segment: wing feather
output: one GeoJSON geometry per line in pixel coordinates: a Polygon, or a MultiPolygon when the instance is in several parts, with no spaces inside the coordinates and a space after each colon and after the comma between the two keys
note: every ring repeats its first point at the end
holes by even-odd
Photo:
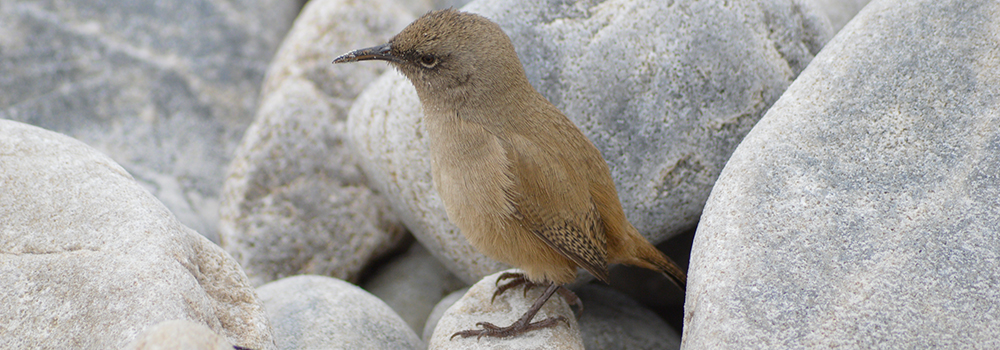
{"type": "MultiPolygon", "coordinates": [[[[516,133],[507,141],[507,154],[511,162],[515,186],[511,193],[515,208],[525,228],[547,243],[550,247],[603,281],[608,282],[607,259],[607,242],[601,218],[592,198],[585,164],[578,161],[579,154],[560,153],[558,147],[546,147],[545,143],[537,142],[516,133]]],[[[569,149],[575,152],[582,151],[578,149],[569,149]]],[[[588,141],[587,146],[593,148],[588,141]]]]}

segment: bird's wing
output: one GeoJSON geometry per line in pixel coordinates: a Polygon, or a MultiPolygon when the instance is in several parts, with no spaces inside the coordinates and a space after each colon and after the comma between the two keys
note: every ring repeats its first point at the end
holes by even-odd
{"type": "MultiPolygon", "coordinates": [[[[511,164],[515,187],[511,192],[514,205],[523,225],[558,252],[603,281],[608,282],[606,237],[600,215],[591,197],[586,160],[591,155],[586,152],[595,152],[598,160],[603,161],[596,149],[574,128],[575,135],[583,140],[586,145],[564,145],[560,147],[535,137],[513,134],[505,146],[511,164]]],[[[566,142],[565,135],[550,138],[566,142]]]]}

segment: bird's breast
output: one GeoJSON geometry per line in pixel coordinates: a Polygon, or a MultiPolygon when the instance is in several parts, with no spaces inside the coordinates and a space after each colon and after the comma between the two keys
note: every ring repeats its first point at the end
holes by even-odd
{"type": "Polygon", "coordinates": [[[511,196],[514,184],[510,169],[510,162],[499,138],[477,124],[465,122],[457,118],[434,118],[428,115],[427,126],[430,142],[434,183],[444,202],[448,216],[466,235],[476,235],[480,232],[505,226],[515,211],[511,196]]]}

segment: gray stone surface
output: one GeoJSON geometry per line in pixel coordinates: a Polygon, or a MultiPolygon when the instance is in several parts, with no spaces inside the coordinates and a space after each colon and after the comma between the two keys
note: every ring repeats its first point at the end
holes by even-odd
{"type": "Polygon", "coordinates": [[[0,1],[0,103],[0,119],[17,120],[70,135],[111,156],[158,198],[186,225],[217,241],[218,199],[225,168],[257,104],[256,96],[267,65],[289,25],[298,12],[299,2],[284,0],[138,0],[125,2],[108,0],[0,1]]]}
{"type": "Polygon", "coordinates": [[[70,137],[10,120],[0,120],[0,217],[0,296],[0,331],[6,348],[79,348],[112,349],[122,348],[146,328],[167,320],[183,319],[203,324],[233,344],[259,349],[273,349],[272,337],[262,305],[236,262],[220,248],[181,223],[155,198],[109,157],[70,137]]]}
{"type": "MultiPolygon", "coordinates": [[[[719,172],[737,144],[831,36],[830,24],[808,6],[783,0],[731,2],[726,6],[713,2],[635,0],[583,1],[575,3],[487,0],[470,3],[463,10],[479,13],[499,23],[512,39],[532,84],[581,128],[607,158],[628,218],[650,239],[657,243],[694,226],[719,172]]],[[[440,198],[431,185],[430,165],[419,102],[409,82],[395,72],[389,72],[364,92],[353,105],[348,121],[350,137],[362,159],[362,166],[374,186],[388,195],[393,207],[416,237],[451,270],[468,283],[505,267],[476,252],[447,220],[440,198]]]]}
{"type": "Polygon", "coordinates": [[[425,341],[429,341],[438,322],[447,310],[449,308],[464,296],[468,292],[469,288],[467,287],[449,294],[440,300],[432,309],[425,322],[423,331],[421,336],[425,341]]]}
{"type": "Polygon", "coordinates": [[[713,190],[694,241],[687,298],[683,347],[691,349],[746,348],[1000,348],[1000,146],[1000,2],[983,0],[915,1],[875,0],[859,13],[823,50],[739,146],[713,190]]]}
{"type": "Polygon", "coordinates": [[[279,349],[424,349],[424,343],[390,307],[377,298],[354,285],[344,281],[328,277],[302,275],[274,281],[258,288],[258,292],[265,305],[272,324],[276,343],[279,349]]]}
{"type": "MultiPolygon", "coordinates": [[[[539,286],[525,293],[521,287],[509,290],[492,301],[496,286],[496,279],[502,273],[495,273],[484,278],[472,286],[466,294],[446,310],[438,321],[428,342],[428,349],[435,350],[489,349],[520,350],[552,350],[585,349],[575,315],[566,302],[557,294],[550,298],[535,316],[534,322],[550,317],[564,316],[569,324],[560,322],[557,326],[536,330],[510,338],[476,337],[465,338],[459,337],[451,338],[454,333],[471,329],[480,329],[475,323],[482,322],[489,322],[502,327],[510,325],[524,314],[545,289],[539,286]]],[[[513,272],[518,270],[506,270],[513,272]]]]}
{"type": "Polygon", "coordinates": [[[378,269],[361,286],[391,307],[417,333],[423,332],[424,324],[435,305],[450,293],[467,286],[463,282],[452,274],[423,247],[418,243],[414,243],[405,253],[398,256],[378,269]]]}
{"type": "Polygon", "coordinates": [[[189,350],[231,350],[235,349],[226,339],[213,332],[204,325],[184,320],[173,320],[160,323],[145,331],[124,348],[128,350],[176,350],[180,349],[189,350]]]}
{"type": "Polygon", "coordinates": [[[580,331],[586,350],[629,350],[658,349],[663,350],[680,349],[680,336],[656,314],[629,297],[605,285],[588,284],[573,290],[582,301],[584,309],[579,318],[580,331]]]}
{"type": "Polygon", "coordinates": [[[871,0],[803,0],[811,3],[811,5],[826,16],[830,22],[834,32],[838,32],[871,0]]]}
{"type": "Polygon", "coordinates": [[[332,59],[345,52],[385,40],[435,4],[430,1],[401,2],[393,0],[353,1],[341,0],[315,0],[306,5],[272,62],[261,93],[261,104],[237,151],[229,170],[223,191],[219,227],[222,245],[240,261],[255,285],[295,274],[320,274],[356,282],[359,273],[371,260],[397,245],[406,233],[383,196],[370,189],[353,153],[345,144],[345,123],[349,106],[359,92],[386,69],[386,65],[331,65],[332,59]]]}

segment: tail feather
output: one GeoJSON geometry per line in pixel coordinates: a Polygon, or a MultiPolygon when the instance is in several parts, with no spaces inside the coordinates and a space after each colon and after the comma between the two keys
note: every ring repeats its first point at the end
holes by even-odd
{"type": "Polygon", "coordinates": [[[637,258],[643,262],[635,265],[659,271],[663,273],[683,290],[686,290],[686,274],[675,262],[653,246],[647,245],[639,249],[637,258]]]}

